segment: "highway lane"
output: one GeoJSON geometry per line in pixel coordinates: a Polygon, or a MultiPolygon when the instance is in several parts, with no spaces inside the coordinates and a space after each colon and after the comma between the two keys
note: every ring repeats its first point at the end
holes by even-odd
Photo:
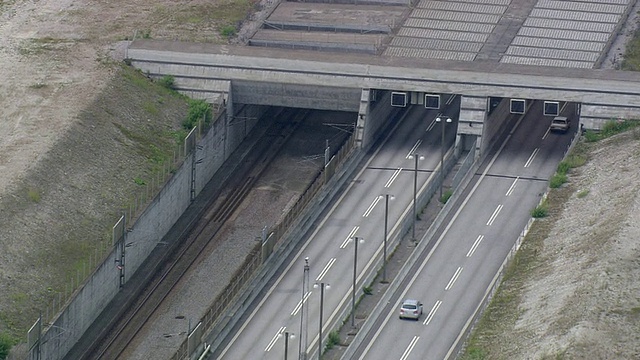
{"type": "Polygon", "coordinates": [[[547,186],[547,180],[553,173],[570,142],[573,132],[564,135],[548,133],[547,129],[551,119],[540,118],[539,106],[534,105],[497,151],[490,155],[470,186],[473,186],[452,219],[441,233],[434,247],[412,267],[406,286],[401,286],[377,322],[372,331],[359,348],[358,359],[445,359],[451,355],[456,342],[479,305],[501,264],[530,218],[530,212],[538,203],[547,186]],[[416,298],[424,303],[424,315],[417,323],[398,319],[398,307],[403,298],[416,298]],[[542,120],[546,126],[538,126],[542,120]]]}
{"type": "MultiPolygon", "coordinates": [[[[281,335],[287,332],[296,333],[296,338],[289,341],[289,355],[296,359],[299,352],[311,353],[317,346],[319,330],[319,315],[320,299],[319,290],[312,287],[314,283],[326,283],[331,286],[325,291],[323,324],[327,324],[336,317],[340,308],[349,305],[351,300],[354,253],[353,237],[359,237],[366,241],[358,245],[357,290],[361,290],[363,274],[382,254],[384,211],[384,200],[379,197],[386,192],[396,195],[389,208],[389,232],[396,231],[398,222],[402,215],[411,211],[415,160],[407,157],[410,152],[417,152],[425,158],[419,161],[418,183],[421,187],[433,173],[440,160],[440,127],[434,127],[433,122],[437,114],[418,107],[413,107],[373,155],[365,167],[355,178],[303,247],[294,258],[220,354],[214,353],[214,358],[229,359],[279,359],[284,357],[284,340],[281,335]],[[305,257],[309,257],[309,285],[302,302],[305,257]],[[301,315],[306,312],[306,319],[301,315]]],[[[453,144],[455,123],[447,125],[450,130],[446,140],[447,145],[453,144]]],[[[325,327],[324,336],[329,331],[325,327]]]]}

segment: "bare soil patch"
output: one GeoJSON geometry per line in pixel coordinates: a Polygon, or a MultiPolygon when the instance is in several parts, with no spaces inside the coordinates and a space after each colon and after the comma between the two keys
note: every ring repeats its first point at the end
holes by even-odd
{"type": "Polygon", "coordinates": [[[140,184],[148,183],[164,159],[171,154],[186,114],[186,99],[149,83],[143,76],[113,61],[123,57],[124,42],[135,36],[213,42],[223,42],[219,30],[244,18],[254,3],[246,0],[195,1],[177,0],[90,1],[86,0],[1,0],[0,5],[0,145],[0,264],[0,331],[21,339],[41,311],[71,292],[72,284],[82,280],[107,244],[111,227],[122,207],[127,206],[141,189],[140,184]]]}

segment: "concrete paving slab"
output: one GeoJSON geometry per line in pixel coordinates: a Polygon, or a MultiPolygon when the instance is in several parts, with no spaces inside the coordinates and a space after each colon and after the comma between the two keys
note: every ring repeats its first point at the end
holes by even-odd
{"type": "Polygon", "coordinates": [[[400,23],[406,7],[402,6],[384,6],[362,5],[336,4],[314,3],[282,2],[274,11],[267,20],[272,23],[283,22],[292,23],[319,24],[341,26],[359,26],[368,25],[392,27],[400,23]]]}

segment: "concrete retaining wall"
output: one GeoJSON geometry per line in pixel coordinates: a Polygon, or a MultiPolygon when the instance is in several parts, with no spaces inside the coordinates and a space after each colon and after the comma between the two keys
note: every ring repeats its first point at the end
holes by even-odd
{"type": "Polygon", "coordinates": [[[293,84],[262,82],[232,81],[232,90],[234,102],[245,104],[264,105],[311,109],[324,110],[333,110],[351,112],[357,112],[359,108],[359,104],[361,88],[344,88],[324,86],[311,86],[300,84],[293,84]]]}
{"type": "Polygon", "coordinates": [[[503,99],[496,108],[494,108],[490,115],[487,116],[485,123],[480,146],[480,156],[482,156],[486,151],[492,147],[494,143],[499,137],[500,131],[501,133],[508,122],[512,119],[510,112],[510,99],[503,99]]]}
{"type": "Polygon", "coordinates": [[[582,104],[580,114],[580,124],[583,124],[586,129],[599,130],[609,121],[624,119],[640,119],[640,104],[636,107],[609,106],[586,104],[582,104]]]}
{"type": "Polygon", "coordinates": [[[368,149],[379,136],[381,131],[383,131],[389,124],[390,119],[395,117],[398,111],[404,110],[404,108],[392,107],[390,106],[391,100],[390,101],[391,93],[387,91],[377,91],[377,97],[375,102],[370,102],[369,107],[369,112],[364,130],[363,145],[363,149],[368,149]]]}
{"type": "MultiPolygon", "coordinates": [[[[115,259],[120,259],[120,247],[116,246],[104,261],[84,283],[41,337],[41,351],[39,359],[62,359],[110,302],[119,292],[119,273],[115,259]]],[[[126,235],[125,281],[131,277],[191,203],[190,202],[193,153],[188,155],[180,167],[133,225],[127,224],[130,228],[126,235]]],[[[223,150],[226,141],[228,149],[236,149],[246,135],[257,123],[268,107],[250,107],[243,110],[245,114],[250,114],[252,119],[243,123],[242,129],[228,129],[231,136],[225,137],[225,127],[228,118],[222,114],[201,140],[195,155],[197,159],[203,159],[202,163],[196,165],[196,193],[200,192],[232,152],[225,154],[223,150]]],[[[31,353],[29,359],[38,359],[37,354],[31,353]]]]}

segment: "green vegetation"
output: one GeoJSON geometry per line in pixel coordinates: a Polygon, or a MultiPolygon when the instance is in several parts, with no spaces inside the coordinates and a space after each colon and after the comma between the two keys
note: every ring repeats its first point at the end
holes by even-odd
{"type": "Polygon", "coordinates": [[[640,121],[626,120],[613,120],[608,122],[603,126],[602,130],[598,132],[589,130],[585,132],[584,136],[587,142],[593,142],[601,140],[623,132],[640,126],[640,121]]]}
{"type": "Polygon", "coordinates": [[[158,84],[165,88],[169,89],[170,90],[174,90],[175,88],[175,79],[173,76],[169,75],[165,75],[160,79],[158,80],[158,84]]]}
{"type": "Polygon", "coordinates": [[[563,174],[555,173],[550,180],[549,187],[552,188],[558,188],[564,184],[565,183],[566,183],[568,178],[566,174],[563,174]]]}
{"type": "Polygon", "coordinates": [[[453,190],[452,189],[448,189],[443,193],[441,199],[440,197],[440,201],[442,204],[446,204],[449,199],[452,195],[453,194],[453,190]]]}
{"type": "MultiPolygon", "coordinates": [[[[621,70],[636,71],[640,71],[640,28],[637,28],[635,31],[634,37],[626,44],[625,49],[624,59],[619,67],[621,70]]],[[[615,67],[618,67],[617,63],[615,67]]]]}
{"type": "Polygon", "coordinates": [[[212,109],[210,104],[203,100],[188,100],[189,108],[188,112],[187,117],[183,123],[183,129],[189,130],[196,126],[200,120],[204,120],[204,125],[208,125],[212,118],[212,109]]]}
{"type": "Polygon", "coordinates": [[[373,288],[370,286],[364,286],[363,289],[363,293],[366,295],[372,295],[373,293],[373,288]]]}
{"type": "Polygon", "coordinates": [[[585,189],[586,190],[581,190],[581,191],[577,193],[577,197],[579,198],[583,198],[585,197],[589,194],[589,190],[585,189]]]}
{"type": "Polygon", "coordinates": [[[41,197],[40,193],[37,189],[33,188],[29,188],[27,191],[27,196],[30,201],[35,203],[39,203],[41,201],[41,197]]]}
{"type": "Polygon", "coordinates": [[[531,216],[534,218],[543,218],[547,216],[548,215],[548,211],[547,207],[543,204],[541,204],[534,208],[531,212],[531,216]]]}
{"type": "Polygon", "coordinates": [[[157,107],[156,106],[155,102],[147,100],[142,103],[142,107],[145,112],[152,116],[156,116],[159,115],[159,111],[157,107]]]}
{"type": "Polygon", "coordinates": [[[0,360],[2,360],[6,359],[12,346],[14,345],[15,341],[11,336],[5,333],[0,333],[0,360]]]}
{"type": "Polygon", "coordinates": [[[230,38],[236,35],[237,31],[236,27],[232,25],[229,25],[222,27],[220,31],[221,35],[227,38],[230,38]]]}
{"type": "Polygon", "coordinates": [[[334,346],[339,344],[340,342],[340,336],[338,331],[331,331],[329,334],[326,345],[325,346],[325,351],[332,349],[334,346]]]}
{"type": "Polygon", "coordinates": [[[29,88],[34,89],[39,89],[46,88],[48,85],[45,83],[41,82],[37,82],[37,83],[30,85],[29,88]]]}

